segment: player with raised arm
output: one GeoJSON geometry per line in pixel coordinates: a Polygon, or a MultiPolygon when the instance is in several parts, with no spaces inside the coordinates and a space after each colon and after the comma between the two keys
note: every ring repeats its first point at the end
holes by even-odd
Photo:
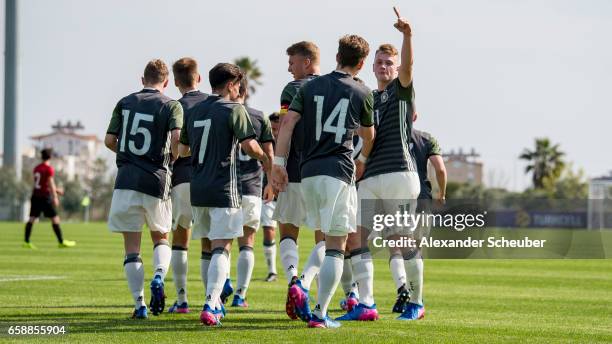
{"type": "Polygon", "coordinates": [[[42,162],[33,169],[34,183],[31,199],[30,217],[25,227],[25,240],[23,246],[24,248],[37,249],[30,241],[33,225],[37,221],[41,214],[50,219],[52,223],[52,227],[58,241],[58,248],[67,248],[75,246],[77,242],[63,239],[62,232],[60,226],[60,219],[55,208],[59,205],[59,196],[62,192],[55,186],[54,178],[55,170],[49,163],[54,151],[50,148],[46,148],[41,151],[42,162]]]}
{"type": "Polygon", "coordinates": [[[192,239],[202,239],[202,251],[211,255],[210,263],[206,275],[202,269],[202,279],[206,286],[206,299],[199,321],[208,326],[221,325],[222,310],[220,297],[230,264],[229,256],[232,240],[243,236],[243,219],[241,207],[238,152],[240,148],[248,155],[262,161],[265,170],[269,170],[270,162],[256,140],[256,134],[245,107],[234,101],[239,98],[240,82],[243,76],[238,66],[222,62],[210,70],[209,78],[213,94],[187,112],[187,119],[181,132],[179,149],[182,157],[192,155],[192,164],[191,201],[194,218],[192,239]]]}
{"type": "Polygon", "coordinates": [[[117,104],[112,114],[105,139],[105,145],[115,153],[118,170],[110,209],[108,225],[111,231],[123,233],[125,252],[124,268],[129,288],[135,303],[134,318],[147,318],[147,308],[144,302],[144,269],[140,253],[142,226],[146,223],[149,229],[153,243],[153,258],[154,274],[150,285],[151,295],[150,307],[154,315],[161,314],[165,305],[164,280],[171,260],[171,250],[168,240],[168,234],[172,225],[172,207],[170,198],[171,180],[170,162],[178,155],[178,140],[183,118],[183,111],[180,103],[162,94],[168,84],[168,68],[163,61],[156,59],[147,63],[142,80],[144,88],[121,99],[117,104]]]}
{"type": "MultiPolygon", "coordinates": [[[[275,241],[277,222],[273,218],[273,214],[276,207],[277,197],[270,201],[264,199],[261,214],[261,224],[263,228],[263,248],[268,270],[268,274],[264,280],[267,282],[272,282],[277,280],[276,257],[276,241],[275,241]]],[[[268,117],[274,138],[278,137],[278,132],[280,124],[280,118],[279,113],[275,112],[268,117]]],[[[270,180],[264,173],[263,180],[263,184],[264,188],[268,186],[270,180]]]]}
{"type": "MultiPolygon", "coordinates": [[[[188,254],[189,239],[191,235],[192,214],[190,198],[191,164],[191,158],[185,157],[176,160],[173,164],[171,200],[172,198],[172,216],[173,220],[172,229],[172,251],[171,264],[177,296],[175,303],[168,309],[169,313],[189,313],[187,294],[188,254]]],[[[198,65],[196,59],[185,57],[176,61],[172,67],[175,85],[183,95],[179,100],[185,113],[190,109],[207,98],[208,94],[202,92],[198,89],[198,85],[201,81],[201,77],[198,71],[198,65]]]]}
{"type": "MultiPolygon", "coordinates": [[[[356,169],[352,158],[354,134],[359,133],[363,140],[363,154],[368,155],[371,149],[374,136],[372,105],[373,106],[372,92],[355,77],[361,69],[369,52],[368,43],[361,37],[354,35],[348,35],[340,38],[337,56],[337,70],[314,79],[302,86],[294,98],[281,128],[277,142],[277,149],[273,167],[274,186],[284,191],[289,183],[286,167],[286,157],[291,139],[296,123],[302,121],[304,138],[301,166],[302,189],[306,210],[307,224],[312,228],[320,228],[325,235],[325,255],[319,273],[319,283],[317,303],[308,323],[308,327],[339,327],[339,323],[329,318],[327,310],[342,273],[344,251],[348,233],[355,232],[357,200],[355,181],[361,171],[356,169]]],[[[301,308],[307,300],[297,299],[296,306],[301,308]]]]}
{"type": "MultiPolygon", "coordinates": [[[[270,170],[264,171],[259,161],[247,154],[241,149],[239,151],[240,167],[243,222],[243,236],[238,238],[239,254],[237,265],[236,293],[232,302],[232,307],[248,307],[246,300],[246,295],[253,271],[255,260],[253,249],[256,233],[259,229],[262,207],[262,179],[264,172],[269,176],[270,170]]],[[[274,154],[273,144],[274,138],[272,134],[271,124],[261,111],[245,105],[248,114],[256,134],[256,138],[268,158],[271,162],[274,154]]],[[[237,102],[244,105],[248,95],[248,84],[247,79],[243,78],[240,83],[239,95],[237,102]]],[[[272,201],[275,196],[271,186],[267,186],[263,193],[267,201],[272,201]]]]}
{"type": "MultiPolygon", "coordinates": [[[[428,162],[430,162],[434,168],[438,185],[438,192],[437,199],[441,202],[445,202],[446,184],[447,175],[444,162],[441,155],[441,150],[437,140],[432,136],[429,133],[413,129],[410,144],[410,151],[416,163],[420,181],[420,193],[418,197],[419,200],[432,200],[432,188],[431,183],[428,179],[428,162]]],[[[406,271],[404,267],[404,255],[400,252],[393,252],[389,261],[390,270],[397,289],[397,299],[391,311],[398,313],[403,313],[407,303],[410,298],[410,293],[406,286],[406,271]]],[[[415,286],[413,281],[411,289],[415,286]]],[[[414,255],[418,254],[415,250],[414,255]]],[[[414,280],[419,281],[418,277],[414,280]]]]}
{"type": "MultiPolygon", "coordinates": [[[[315,246],[311,252],[299,280],[298,279],[298,268],[299,258],[297,241],[299,233],[299,227],[305,223],[305,207],[303,201],[301,186],[300,165],[303,136],[302,123],[298,122],[292,135],[290,148],[287,157],[288,186],[284,191],[279,193],[276,207],[273,218],[279,222],[280,235],[281,239],[279,244],[281,260],[288,283],[288,290],[286,304],[286,311],[288,316],[293,319],[308,317],[310,309],[297,310],[290,296],[292,287],[297,284],[293,291],[300,294],[307,298],[310,284],[318,273],[325,251],[324,235],[319,230],[315,230],[315,246]]],[[[313,42],[302,41],[294,44],[287,48],[286,52],[289,57],[288,64],[288,70],[295,78],[285,86],[281,95],[281,127],[283,126],[284,118],[293,99],[302,85],[320,75],[320,54],[319,49],[313,42]]],[[[307,306],[307,302],[302,304],[307,306]]]]}
{"type": "MultiPolygon", "coordinates": [[[[373,70],[379,86],[374,93],[374,108],[376,127],[378,135],[370,155],[363,154],[358,159],[366,163],[363,179],[359,184],[359,193],[360,207],[357,220],[361,226],[362,215],[381,212],[392,215],[410,205],[412,210],[420,191],[419,175],[409,149],[414,111],[414,92],[412,75],[413,57],[411,36],[412,32],[409,23],[399,15],[398,11],[394,8],[398,21],[393,25],[404,35],[401,51],[401,63],[399,63],[397,50],[392,44],[382,44],[376,52],[373,70]],[[374,202],[362,200],[382,200],[382,208],[374,208],[374,202]]],[[[412,290],[410,301],[398,319],[403,320],[419,319],[423,317],[424,311],[418,279],[419,274],[422,281],[422,259],[412,256],[409,252],[405,252],[403,264],[412,290]]],[[[365,279],[357,282],[359,286],[360,302],[368,304],[373,277],[371,264],[365,279]]],[[[398,238],[400,228],[391,227],[384,230],[381,234],[391,239],[398,238]]],[[[353,249],[361,244],[363,250],[367,242],[362,236],[348,243],[353,249]]],[[[366,232],[372,229],[361,227],[362,231],[366,232]]],[[[353,264],[353,273],[357,273],[353,264]]]]}

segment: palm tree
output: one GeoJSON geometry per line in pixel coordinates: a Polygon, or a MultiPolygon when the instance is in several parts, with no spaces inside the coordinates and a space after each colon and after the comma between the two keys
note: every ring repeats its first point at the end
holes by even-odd
{"type": "Polygon", "coordinates": [[[246,56],[235,58],[234,62],[245,74],[249,82],[249,94],[256,94],[256,86],[262,85],[260,79],[263,75],[257,64],[257,60],[253,60],[246,56]]]}
{"type": "Polygon", "coordinates": [[[548,138],[535,138],[535,150],[525,149],[519,158],[527,161],[530,163],[526,166],[525,173],[532,173],[532,180],[535,189],[543,189],[553,184],[560,176],[565,166],[565,162],[562,160],[565,154],[559,150],[559,144],[552,145],[548,138]]]}

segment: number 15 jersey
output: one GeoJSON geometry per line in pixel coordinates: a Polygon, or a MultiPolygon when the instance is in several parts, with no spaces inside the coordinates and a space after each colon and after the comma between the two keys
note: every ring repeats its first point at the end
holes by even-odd
{"type": "Polygon", "coordinates": [[[300,113],[303,124],[303,135],[304,141],[302,153],[301,172],[302,178],[324,175],[330,176],[350,184],[354,183],[354,176],[355,168],[352,156],[353,150],[353,138],[360,126],[373,126],[373,97],[371,92],[362,82],[343,72],[335,71],[326,75],[313,79],[300,88],[290,106],[290,110],[300,113]]]}
{"type": "Polygon", "coordinates": [[[183,119],[183,111],[180,103],[164,95],[157,90],[147,88],[120,99],[114,110],[106,133],[118,136],[116,162],[118,169],[115,185],[115,189],[122,189],[138,191],[162,199],[168,199],[171,186],[171,178],[170,163],[171,159],[170,130],[181,128],[183,119]]]}
{"type": "Polygon", "coordinates": [[[189,145],[191,151],[192,177],[190,186],[192,206],[201,207],[226,208],[237,208],[241,206],[240,183],[238,172],[238,143],[250,138],[255,138],[256,134],[246,109],[238,103],[225,100],[216,95],[211,95],[204,101],[187,111],[185,123],[181,132],[180,142],[185,145],[189,145]]]}

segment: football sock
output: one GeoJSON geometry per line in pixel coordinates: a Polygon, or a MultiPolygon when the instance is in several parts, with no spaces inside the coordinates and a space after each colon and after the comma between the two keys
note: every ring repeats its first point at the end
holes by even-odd
{"type": "Polygon", "coordinates": [[[142,306],[145,306],[144,297],[144,270],[142,260],[139,253],[131,253],[126,255],[124,262],[124,269],[129,289],[134,301],[136,310],[142,306]]]}
{"type": "Polygon", "coordinates": [[[371,253],[367,247],[352,251],[351,252],[351,262],[353,274],[353,279],[354,279],[359,291],[359,302],[369,307],[370,307],[374,304],[373,289],[373,285],[374,271],[371,253]]]}
{"type": "Polygon", "coordinates": [[[244,299],[250,282],[254,266],[255,259],[252,247],[246,246],[242,246],[239,250],[239,255],[237,265],[237,289],[236,294],[244,299]]]}
{"type": "Polygon", "coordinates": [[[25,226],[25,242],[28,243],[30,242],[31,233],[32,231],[33,223],[29,222],[27,222],[25,226]]]}
{"type": "Polygon", "coordinates": [[[268,268],[268,272],[276,274],[277,273],[276,266],[276,248],[275,241],[267,242],[269,241],[264,241],[264,249],[263,249],[266,262],[268,268]]]}
{"type": "Polygon", "coordinates": [[[172,246],[172,253],[171,262],[174,282],[177,294],[177,302],[180,304],[187,302],[187,294],[186,290],[188,267],[188,253],[187,248],[180,246],[172,246]]]}
{"type": "Polygon", "coordinates": [[[407,288],[410,292],[410,302],[416,304],[423,305],[422,295],[423,287],[423,269],[424,271],[423,259],[418,255],[404,261],[407,280],[407,288]]]}
{"type": "Polygon", "coordinates": [[[401,254],[395,254],[390,257],[389,263],[389,267],[394,281],[397,289],[406,284],[406,271],[404,265],[404,260],[401,254]]]}
{"type": "Polygon", "coordinates": [[[215,309],[218,305],[221,292],[226,279],[227,279],[227,271],[229,268],[229,252],[222,248],[215,248],[212,252],[212,256],[208,272],[208,284],[206,290],[206,303],[211,309],[215,309]]]}
{"type": "Polygon", "coordinates": [[[318,318],[323,319],[327,314],[328,307],[338,285],[341,277],[343,265],[343,252],[337,250],[327,249],[319,272],[320,276],[317,303],[313,312],[318,318]]]}
{"type": "Polygon", "coordinates": [[[228,252],[228,264],[226,278],[231,280],[231,252],[228,252]]]}
{"type": "Polygon", "coordinates": [[[288,283],[291,283],[292,278],[298,275],[297,269],[299,258],[298,251],[298,247],[296,242],[293,238],[287,237],[281,240],[279,245],[280,247],[281,262],[283,266],[286,276],[288,283]]]}
{"type": "Polygon", "coordinates": [[[52,227],[57,239],[60,244],[63,243],[63,239],[61,229],[59,224],[52,224],[52,227]]]}
{"type": "Polygon", "coordinates": [[[206,293],[208,282],[208,272],[211,260],[212,254],[209,252],[202,251],[201,255],[200,266],[200,271],[201,277],[203,284],[205,293],[206,293]]]}
{"type": "Polygon", "coordinates": [[[320,270],[321,264],[325,256],[325,241],[320,241],[322,242],[317,243],[311,252],[307,261],[304,267],[303,273],[300,278],[302,283],[302,286],[308,290],[309,290],[312,282],[315,277],[316,277],[320,270]]]}
{"type": "Polygon", "coordinates": [[[170,245],[168,241],[164,239],[162,239],[154,245],[153,256],[154,277],[159,276],[163,281],[167,273],[172,255],[170,245]]]}
{"type": "Polygon", "coordinates": [[[341,278],[341,283],[345,296],[348,296],[350,292],[353,292],[353,276],[351,260],[350,254],[344,257],[343,268],[343,270],[341,278]]]}

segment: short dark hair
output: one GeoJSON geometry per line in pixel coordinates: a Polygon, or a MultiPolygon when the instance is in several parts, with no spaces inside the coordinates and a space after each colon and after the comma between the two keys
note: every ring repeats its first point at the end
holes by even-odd
{"type": "Polygon", "coordinates": [[[275,113],[270,114],[270,116],[268,117],[271,122],[276,122],[280,120],[280,114],[277,112],[273,112],[275,113]]]}
{"type": "Polygon", "coordinates": [[[53,149],[51,148],[46,148],[41,150],[41,157],[43,161],[45,161],[50,160],[53,154],[53,149]]]}
{"type": "Polygon", "coordinates": [[[359,62],[366,58],[369,53],[369,45],[365,39],[357,35],[346,35],[339,39],[338,56],[338,61],[340,66],[353,67],[357,66],[359,62]]]}
{"type": "Polygon", "coordinates": [[[318,63],[320,58],[320,54],[318,46],[315,43],[307,41],[301,41],[294,44],[287,48],[286,52],[288,56],[299,55],[310,59],[312,63],[318,63]]]}
{"type": "Polygon", "coordinates": [[[197,83],[198,77],[198,65],[196,60],[192,58],[188,57],[183,57],[175,62],[172,67],[173,72],[175,80],[177,85],[181,87],[190,87],[197,83]]]}
{"type": "Polygon", "coordinates": [[[248,93],[249,88],[248,83],[248,79],[245,77],[243,77],[240,81],[239,96],[242,98],[246,99],[248,96],[249,91],[248,93]]]}
{"type": "Polygon", "coordinates": [[[162,83],[167,80],[169,73],[167,66],[161,59],[155,59],[148,62],[145,68],[144,73],[144,80],[146,83],[156,85],[162,83]]]}
{"type": "Polygon", "coordinates": [[[217,90],[224,87],[227,83],[231,81],[238,82],[243,78],[243,74],[239,67],[233,64],[227,63],[217,63],[209,72],[209,79],[212,90],[217,90]]]}

